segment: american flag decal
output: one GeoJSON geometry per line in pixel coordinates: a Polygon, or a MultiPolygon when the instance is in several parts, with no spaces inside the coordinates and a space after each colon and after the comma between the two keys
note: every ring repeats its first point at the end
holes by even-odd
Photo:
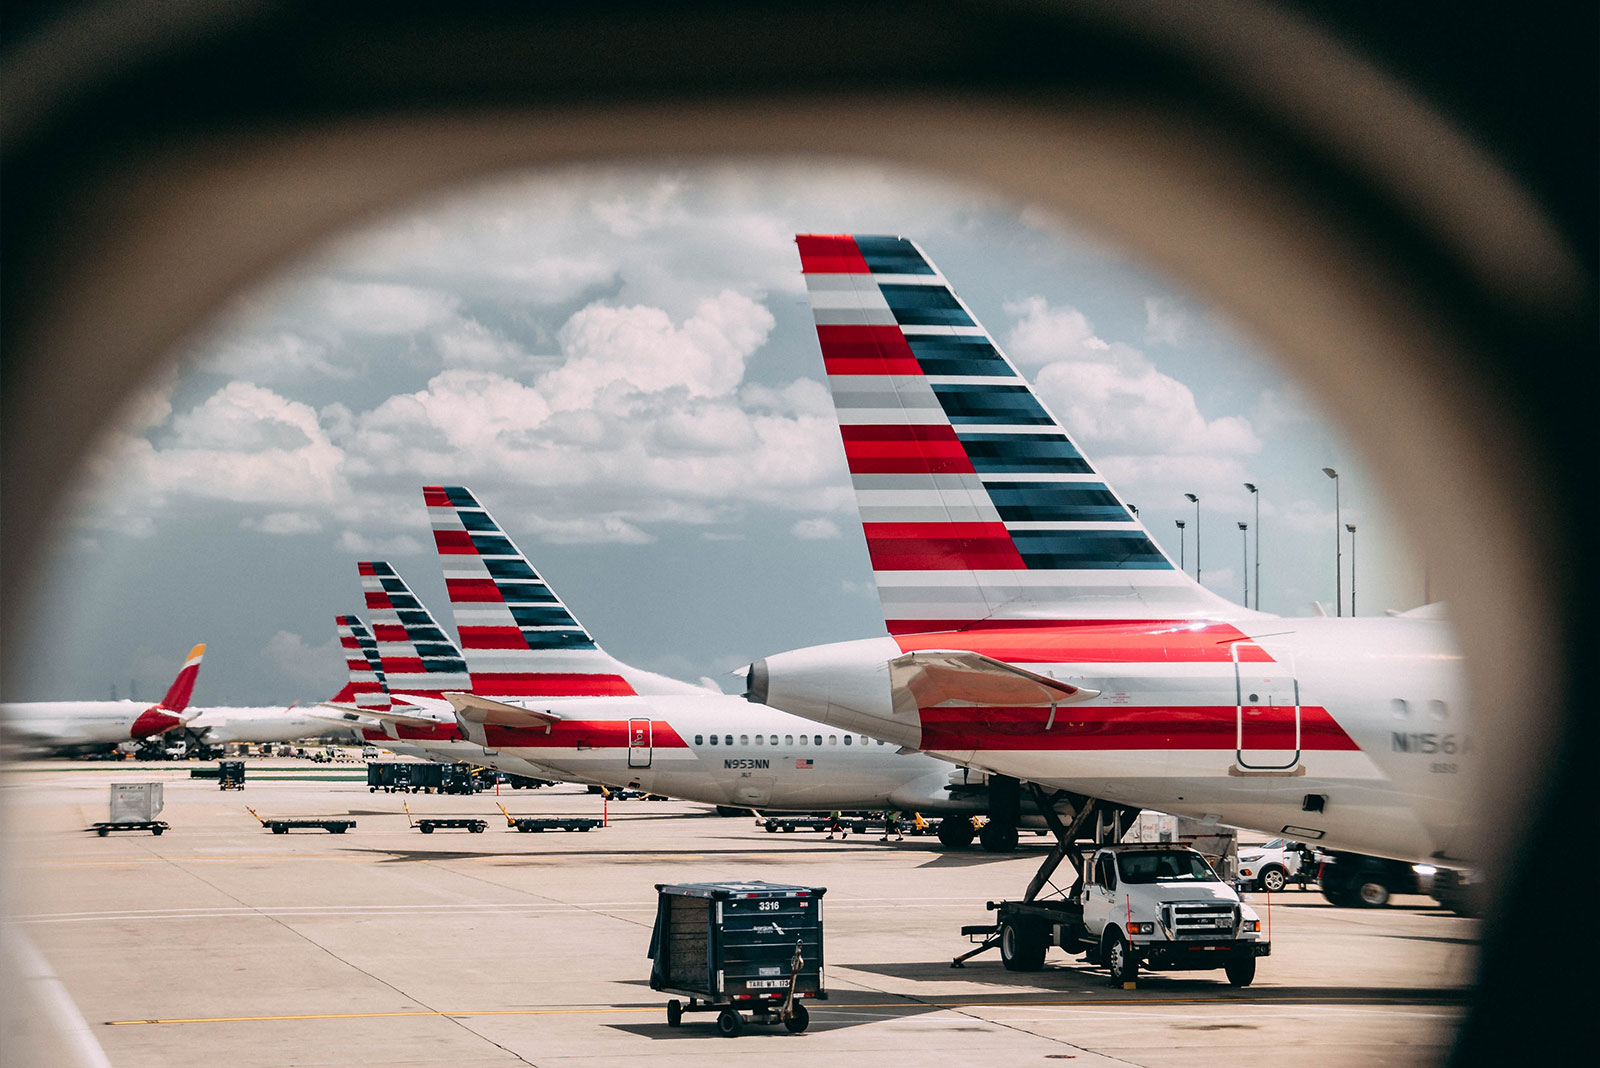
{"type": "Polygon", "coordinates": [[[798,769],[809,769],[814,767],[814,763],[813,759],[807,758],[804,758],[795,760],[795,767],[798,769]]]}

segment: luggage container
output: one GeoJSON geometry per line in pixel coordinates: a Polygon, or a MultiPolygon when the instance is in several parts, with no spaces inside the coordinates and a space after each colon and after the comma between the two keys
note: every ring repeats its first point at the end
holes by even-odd
{"type": "Polygon", "coordinates": [[[220,790],[236,789],[241,790],[245,788],[245,763],[241,760],[219,760],[218,774],[220,790]]]}
{"type": "Polygon", "coordinates": [[[109,789],[109,821],[92,824],[91,828],[102,838],[114,830],[148,830],[159,837],[170,825],[156,818],[164,807],[163,782],[112,784],[109,789]]]}
{"type": "Polygon", "coordinates": [[[822,898],[827,889],[755,881],[688,884],[658,884],[658,909],[650,947],[651,989],[686,996],[687,1004],[674,997],[667,1005],[667,1023],[677,1028],[685,1012],[717,1012],[716,1028],[721,1035],[733,1038],[748,1023],[770,1024],[781,1021],[792,1034],[805,1031],[810,1019],[803,999],[824,999],[822,898]]]}

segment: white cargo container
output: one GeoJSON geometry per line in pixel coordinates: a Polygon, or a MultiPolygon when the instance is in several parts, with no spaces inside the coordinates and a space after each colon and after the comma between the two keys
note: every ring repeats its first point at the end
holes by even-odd
{"type": "Polygon", "coordinates": [[[163,782],[111,784],[110,788],[109,822],[114,824],[123,823],[149,823],[155,820],[164,807],[163,782]]]}

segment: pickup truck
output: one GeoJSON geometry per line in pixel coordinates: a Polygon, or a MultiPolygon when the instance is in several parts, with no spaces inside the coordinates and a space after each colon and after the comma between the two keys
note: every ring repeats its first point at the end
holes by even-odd
{"type": "Polygon", "coordinates": [[[1008,970],[1029,971],[1042,968],[1047,949],[1053,944],[1071,953],[1084,952],[1086,962],[1107,967],[1114,987],[1133,982],[1141,966],[1156,970],[1223,969],[1231,985],[1243,987],[1253,982],[1257,957],[1269,955],[1271,947],[1257,914],[1196,850],[1167,843],[1104,845],[1092,854],[1082,875],[1064,898],[1023,902],[989,902],[999,922],[986,928],[963,928],[968,935],[985,933],[997,939],[1003,963],[1008,970]]]}

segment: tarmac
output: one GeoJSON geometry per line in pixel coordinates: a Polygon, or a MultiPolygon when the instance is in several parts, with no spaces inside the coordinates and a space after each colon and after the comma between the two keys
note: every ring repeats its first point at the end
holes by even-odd
{"type": "MultiPolygon", "coordinates": [[[[1218,972],[1141,974],[1134,990],[1109,988],[1104,973],[1052,949],[1043,972],[1009,973],[991,951],[954,970],[962,925],[990,922],[985,901],[1020,896],[1049,842],[1027,834],[1015,855],[943,850],[936,838],[766,833],[751,817],[723,818],[695,803],[606,800],[571,785],[460,796],[369,793],[362,765],[252,759],[243,792],[187,776],[194,763],[35,762],[8,766],[2,778],[9,937],[25,972],[20,995],[6,998],[6,1063],[159,1066],[205,1062],[240,1068],[283,1065],[697,1066],[1030,1065],[1197,1067],[1246,1064],[1429,1065],[1442,1060],[1464,1011],[1477,949],[1478,923],[1446,912],[1427,897],[1400,897],[1386,910],[1335,909],[1315,891],[1286,890],[1269,901],[1273,949],[1250,988],[1232,989],[1218,972]],[[749,879],[824,887],[827,1000],[814,1002],[805,1034],[752,1026],[734,1040],[716,1036],[709,1013],[667,1026],[664,995],[650,990],[648,952],[657,883],[749,879]],[[105,817],[110,782],[164,781],[168,832],[96,835],[85,828],[105,817]],[[507,827],[496,802],[518,815],[603,816],[607,825],[588,832],[518,833],[507,827]],[[271,816],[354,818],[350,832],[269,834],[244,807],[271,816]],[[401,804],[418,816],[486,816],[489,831],[417,833],[401,804]]],[[[1265,894],[1247,895],[1260,912],[1269,908],[1265,894]]]]}

